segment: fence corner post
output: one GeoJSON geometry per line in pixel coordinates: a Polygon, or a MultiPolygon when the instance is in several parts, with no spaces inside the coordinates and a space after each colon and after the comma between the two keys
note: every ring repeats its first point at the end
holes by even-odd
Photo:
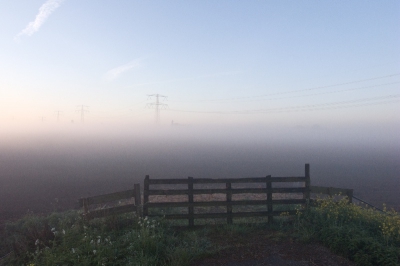
{"type": "Polygon", "coordinates": [[[232,224],[233,223],[232,214],[232,203],[231,205],[232,199],[232,190],[231,192],[232,187],[231,182],[227,182],[226,185],[227,192],[226,192],[227,210],[227,222],[228,224],[232,224]]]}
{"type": "Polygon", "coordinates": [[[348,202],[350,205],[352,203],[353,193],[353,189],[349,189],[347,192],[348,202]]]}
{"type": "MultiPolygon", "coordinates": [[[[188,177],[188,200],[189,204],[194,202],[193,189],[193,177],[188,177]]],[[[194,227],[194,209],[192,204],[188,207],[189,221],[189,227],[194,227]]]]}
{"type": "Polygon", "coordinates": [[[143,217],[149,216],[148,215],[148,208],[147,204],[149,201],[149,175],[146,175],[144,180],[144,184],[143,201],[143,217]]]}
{"type": "Polygon", "coordinates": [[[269,180],[271,177],[271,175],[267,175],[269,176],[266,176],[266,181],[267,199],[267,210],[268,220],[268,224],[272,224],[273,222],[273,213],[272,196],[272,185],[271,180],[269,180]]]}
{"type": "Polygon", "coordinates": [[[134,184],[135,203],[136,209],[136,213],[138,217],[140,217],[142,212],[141,207],[142,209],[141,199],[140,184],[134,184]]]}
{"type": "Polygon", "coordinates": [[[303,198],[306,199],[306,206],[308,206],[310,201],[311,182],[310,177],[310,164],[306,163],[308,164],[305,164],[305,186],[306,190],[304,194],[303,193],[303,198]]]}

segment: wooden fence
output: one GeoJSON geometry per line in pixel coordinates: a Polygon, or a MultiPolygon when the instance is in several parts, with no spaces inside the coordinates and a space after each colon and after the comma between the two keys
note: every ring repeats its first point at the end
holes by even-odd
{"type": "Polygon", "coordinates": [[[214,179],[188,177],[187,179],[152,179],[148,176],[145,177],[144,184],[143,216],[158,216],[161,214],[150,214],[148,209],[161,208],[187,208],[187,213],[169,214],[164,215],[166,219],[187,219],[190,226],[194,226],[194,219],[221,218],[225,218],[228,224],[233,223],[233,218],[244,217],[268,217],[268,223],[273,222],[273,217],[283,213],[291,215],[296,213],[295,209],[282,211],[274,210],[274,205],[299,204],[306,205],[310,198],[310,167],[308,163],[305,166],[305,175],[297,177],[273,177],[269,176],[263,177],[237,178],[239,179],[228,178],[214,179]],[[182,195],[187,195],[187,201],[169,202],[150,202],[148,197],[157,195],[171,196],[182,195]],[[260,194],[266,195],[266,200],[232,200],[232,195],[245,193],[260,194]],[[194,201],[194,195],[200,195],[203,194],[225,194],[224,201],[194,201]],[[232,212],[232,206],[246,206],[248,205],[260,205],[265,206],[265,210],[261,211],[247,212],[232,212]],[[226,207],[226,212],[212,213],[195,213],[194,208],[199,207],[222,207],[226,207]],[[149,189],[154,185],[187,185],[187,189],[149,189]],[[233,188],[231,184],[265,184],[265,187],[251,188],[233,188]],[[273,193],[284,193],[285,195],[296,193],[302,195],[300,198],[273,198],[273,193]],[[276,187],[272,185],[275,183],[287,183],[300,182],[304,185],[296,187],[276,187]],[[195,185],[203,184],[219,184],[225,184],[225,188],[194,188],[195,185]]]}
{"type": "Polygon", "coordinates": [[[80,207],[83,207],[84,211],[83,215],[85,219],[101,218],[102,217],[130,212],[135,212],[139,215],[141,215],[141,201],[140,184],[134,184],[134,189],[118,192],[107,194],[84,198],[79,199],[79,203],[80,207]],[[133,197],[134,203],[127,204],[118,206],[106,207],[112,202],[128,199],[132,199],[133,197]],[[103,203],[102,207],[91,210],[90,205],[98,205],[103,203]]]}
{"type": "Polygon", "coordinates": [[[165,219],[187,219],[190,226],[194,226],[194,219],[224,218],[228,224],[233,224],[233,218],[248,217],[267,217],[269,223],[273,222],[273,217],[283,214],[293,215],[297,211],[291,205],[300,205],[305,206],[309,203],[314,203],[309,194],[325,194],[331,196],[338,195],[347,196],[351,203],[353,196],[353,190],[329,187],[310,186],[310,165],[305,164],[305,176],[293,177],[254,177],[233,179],[227,178],[214,179],[189,177],[185,179],[151,179],[147,175],[144,181],[143,206],[141,202],[140,184],[134,184],[134,189],[79,199],[79,205],[84,209],[83,216],[87,219],[98,218],[130,212],[135,212],[140,216],[161,216],[160,212],[155,214],[148,212],[157,208],[164,210],[180,208],[186,209],[186,213],[165,213],[165,219]],[[196,196],[218,194],[223,195],[217,200],[195,200],[196,196]],[[255,211],[241,211],[234,212],[232,208],[241,206],[249,210],[251,206],[259,206],[261,210],[255,211]],[[194,210],[202,207],[213,208],[221,208],[215,213],[211,212],[199,213],[194,210]],[[260,195],[265,198],[238,198],[234,199],[233,195],[244,195],[242,194],[260,195]],[[133,199],[134,203],[119,205],[114,202],[126,199],[133,199]],[[151,196],[165,196],[160,200],[150,201],[151,196]],[[278,210],[275,205],[287,205],[287,210],[278,210]],[[283,184],[292,183],[292,187],[286,187],[275,184],[283,184]],[[175,197],[174,201],[168,201],[168,197],[175,197]],[[225,185],[221,188],[214,188],[219,184],[225,185]],[[205,186],[209,188],[196,188],[195,186],[205,186]],[[161,189],[149,188],[158,185],[161,189]],[[233,185],[241,185],[246,187],[233,187],[233,185]],[[174,186],[169,189],[165,189],[166,186],[174,186]],[[185,186],[184,190],[176,187],[185,186]],[[255,184],[259,187],[248,187],[255,184]],[[90,208],[95,205],[100,206],[96,208],[90,208]],[[281,193],[280,197],[273,196],[281,193]],[[293,188],[293,184],[298,185],[293,188]],[[292,195],[297,194],[297,198],[292,195]]]}

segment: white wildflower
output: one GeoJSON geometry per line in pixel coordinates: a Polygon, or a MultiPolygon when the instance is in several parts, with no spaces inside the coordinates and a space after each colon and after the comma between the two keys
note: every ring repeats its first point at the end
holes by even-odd
{"type": "Polygon", "coordinates": [[[96,254],[97,251],[95,250],[93,250],[93,254],[96,254]]]}

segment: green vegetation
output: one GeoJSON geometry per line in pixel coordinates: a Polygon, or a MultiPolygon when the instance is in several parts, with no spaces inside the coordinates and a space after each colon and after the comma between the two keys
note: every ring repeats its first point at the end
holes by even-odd
{"type": "MultiPolygon", "coordinates": [[[[131,214],[93,220],[89,222],[83,220],[77,211],[54,213],[45,217],[30,215],[18,221],[6,224],[1,248],[5,250],[13,250],[13,255],[2,261],[6,265],[169,265],[190,265],[194,260],[214,254],[222,247],[213,244],[211,238],[234,236],[245,237],[248,233],[267,227],[282,239],[295,237],[298,241],[319,242],[328,247],[336,253],[355,261],[357,265],[400,265],[400,216],[394,212],[382,213],[350,204],[345,200],[336,202],[332,199],[317,200],[317,205],[301,212],[294,218],[284,214],[275,218],[276,224],[268,226],[264,223],[251,226],[240,224],[219,226],[193,230],[177,230],[171,227],[171,223],[162,219],[141,218],[131,214]]],[[[241,219],[240,222],[252,222],[252,219],[241,219]]]]}
{"type": "Polygon", "coordinates": [[[115,217],[94,220],[86,223],[76,211],[64,213],[56,213],[46,217],[29,216],[15,223],[6,225],[7,242],[13,247],[16,256],[8,258],[7,265],[116,265],[186,265],[194,258],[207,254],[210,244],[207,240],[195,232],[185,231],[181,233],[175,232],[168,227],[164,221],[137,217],[130,215],[122,215],[115,217]]]}
{"type": "Polygon", "coordinates": [[[400,261],[400,216],[395,211],[385,211],[385,213],[381,213],[371,209],[365,208],[352,204],[348,204],[347,199],[343,199],[336,203],[332,198],[317,200],[317,206],[308,209],[301,213],[299,211],[294,227],[304,241],[319,241],[336,253],[348,258],[353,261],[358,265],[399,265],[400,261]]]}

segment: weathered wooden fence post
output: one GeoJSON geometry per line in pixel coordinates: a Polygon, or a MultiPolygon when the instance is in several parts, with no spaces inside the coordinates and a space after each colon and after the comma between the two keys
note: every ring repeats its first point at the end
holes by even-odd
{"type": "Polygon", "coordinates": [[[142,209],[141,203],[141,199],[140,184],[134,184],[135,201],[136,209],[136,213],[138,217],[140,217],[142,213],[141,207],[142,209]]]}
{"type": "Polygon", "coordinates": [[[148,216],[148,208],[147,204],[149,201],[149,175],[146,175],[144,181],[144,185],[143,202],[143,215],[144,217],[148,216]]]}
{"type": "Polygon", "coordinates": [[[233,223],[232,216],[232,207],[231,203],[232,199],[232,190],[231,192],[232,186],[230,182],[227,182],[226,185],[227,192],[226,192],[227,210],[227,222],[228,224],[232,224],[233,223]]]}
{"type": "Polygon", "coordinates": [[[305,164],[305,186],[306,190],[303,194],[303,198],[306,199],[306,205],[307,207],[310,201],[310,185],[311,187],[310,180],[310,164],[305,164]]]}
{"type": "Polygon", "coordinates": [[[84,198],[83,201],[84,215],[85,219],[88,219],[87,214],[88,216],[88,202],[87,198],[84,198]]]}
{"type": "Polygon", "coordinates": [[[273,223],[273,213],[272,196],[272,184],[270,180],[271,175],[267,175],[269,176],[266,176],[266,180],[267,196],[267,204],[268,222],[269,224],[273,223]]]}
{"type": "Polygon", "coordinates": [[[348,202],[349,204],[352,203],[353,193],[353,189],[349,189],[349,191],[348,189],[346,195],[348,198],[348,202]]]}
{"type": "MultiPolygon", "coordinates": [[[[188,201],[189,203],[193,203],[193,177],[188,177],[188,191],[189,189],[188,196],[188,201]]],[[[193,227],[194,225],[194,209],[193,205],[189,205],[188,209],[189,219],[189,227],[193,227]]]]}

